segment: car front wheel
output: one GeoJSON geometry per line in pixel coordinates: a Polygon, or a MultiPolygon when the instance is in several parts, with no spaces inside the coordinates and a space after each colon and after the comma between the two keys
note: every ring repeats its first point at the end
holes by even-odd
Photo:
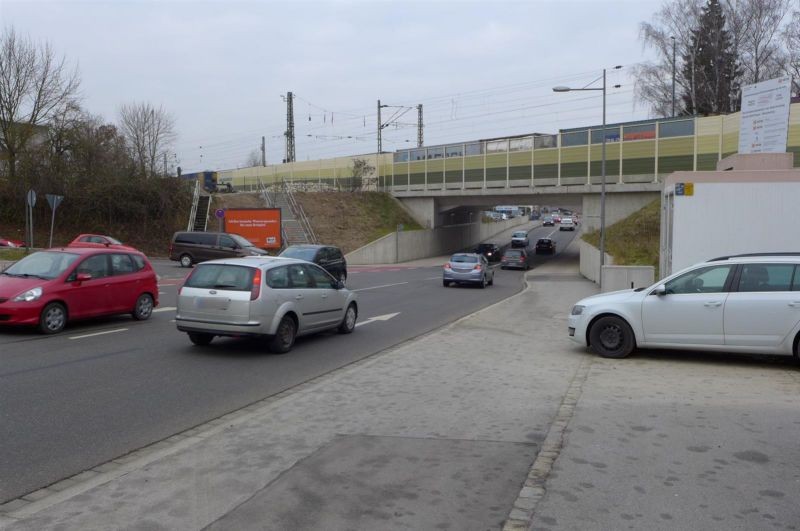
{"type": "Polygon", "coordinates": [[[618,359],[628,357],[635,347],[635,338],[631,327],[621,318],[614,316],[607,316],[599,319],[592,325],[589,333],[591,348],[602,357],[618,359]]]}
{"type": "Polygon", "coordinates": [[[67,319],[67,314],[66,309],[61,303],[51,303],[46,305],[40,316],[39,329],[43,334],[53,334],[61,332],[65,327],[67,319]]]}
{"type": "Polygon", "coordinates": [[[152,296],[146,293],[139,296],[136,302],[132,315],[135,320],[147,320],[152,314],[154,303],[152,296]]]}
{"type": "Polygon", "coordinates": [[[351,303],[346,310],[344,318],[337,331],[342,334],[347,334],[352,333],[356,325],[357,315],[357,311],[355,305],[351,303]]]}
{"type": "Polygon", "coordinates": [[[187,268],[192,266],[192,260],[191,256],[187,254],[184,254],[180,256],[180,262],[181,266],[187,268]]]}
{"type": "Polygon", "coordinates": [[[285,353],[290,351],[295,341],[296,333],[296,326],[295,322],[290,316],[286,315],[282,319],[276,331],[276,333],[269,342],[269,348],[272,352],[279,353],[285,353]]]}

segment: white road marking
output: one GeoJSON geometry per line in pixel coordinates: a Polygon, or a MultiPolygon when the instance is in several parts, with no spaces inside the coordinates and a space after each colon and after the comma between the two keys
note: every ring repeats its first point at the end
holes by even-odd
{"type": "Polygon", "coordinates": [[[401,312],[396,312],[398,313],[394,313],[376,316],[369,318],[365,321],[360,322],[355,325],[357,327],[374,322],[381,321],[387,321],[397,316],[401,312]]]}
{"type": "Polygon", "coordinates": [[[87,334],[76,336],[69,337],[70,340],[74,340],[102,335],[120,332],[129,330],[126,328],[120,328],[122,329],[117,329],[87,334]]]}
{"type": "Polygon", "coordinates": [[[172,311],[176,310],[176,307],[161,307],[153,310],[153,313],[161,312],[172,311]]]}
{"type": "Polygon", "coordinates": [[[400,285],[408,284],[410,282],[401,282],[397,283],[381,285],[351,290],[356,292],[360,291],[376,289],[395,286],[400,285]]]}

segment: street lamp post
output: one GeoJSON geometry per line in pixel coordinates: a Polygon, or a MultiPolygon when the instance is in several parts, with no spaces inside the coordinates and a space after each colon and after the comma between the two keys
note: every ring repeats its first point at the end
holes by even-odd
{"type": "MultiPolygon", "coordinates": [[[[607,92],[606,79],[606,69],[603,69],[602,80],[602,87],[588,87],[601,78],[596,79],[585,86],[581,88],[572,88],[564,86],[557,86],[552,89],[555,92],[588,91],[602,91],[602,148],[601,171],[601,195],[600,218],[600,269],[598,277],[598,283],[602,292],[602,273],[605,262],[605,217],[606,183],[606,96],[607,92]]],[[[620,64],[612,69],[618,69],[622,68],[620,64]]],[[[621,85],[614,85],[614,88],[619,88],[621,85]]],[[[591,138],[588,139],[591,146],[591,138]]],[[[591,168],[591,160],[589,164],[591,168]]]]}

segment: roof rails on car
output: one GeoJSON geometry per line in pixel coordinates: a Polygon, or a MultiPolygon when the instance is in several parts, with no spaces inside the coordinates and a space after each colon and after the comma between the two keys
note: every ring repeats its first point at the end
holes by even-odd
{"type": "Polygon", "coordinates": [[[781,256],[800,256],[800,252],[766,252],[762,253],[752,253],[733,255],[719,257],[708,260],[708,262],[722,261],[734,258],[760,257],[781,256]]]}

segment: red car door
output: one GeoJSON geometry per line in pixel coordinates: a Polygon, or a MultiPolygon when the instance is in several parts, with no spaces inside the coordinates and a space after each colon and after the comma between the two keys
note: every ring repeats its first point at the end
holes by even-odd
{"type": "Polygon", "coordinates": [[[83,259],[67,278],[65,288],[63,292],[70,318],[83,318],[108,313],[109,302],[108,289],[109,266],[107,253],[102,253],[89,256],[83,259]],[[80,274],[88,274],[92,277],[88,280],[80,281],[76,278],[80,274]]]}
{"type": "Polygon", "coordinates": [[[111,275],[107,279],[109,303],[109,311],[114,312],[125,312],[133,310],[141,282],[141,275],[137,273],[135,265],[130,255],[123,253],[110,254],[111,275]]]}

